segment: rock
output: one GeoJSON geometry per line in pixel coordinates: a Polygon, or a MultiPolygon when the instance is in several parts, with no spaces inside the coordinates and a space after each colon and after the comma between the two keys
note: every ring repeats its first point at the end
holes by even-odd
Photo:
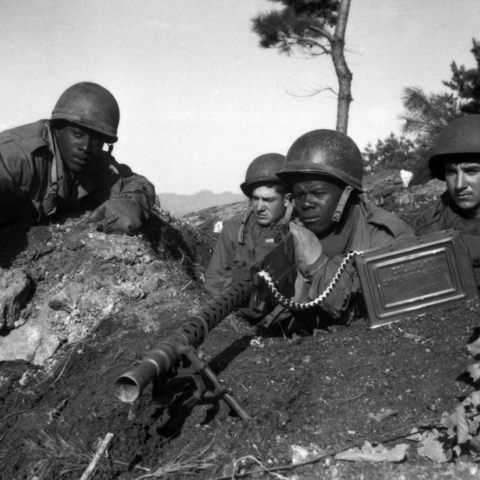
{"type": "Polygon", "coordinates": [[[8,270],[0,269],[0,330],[3,328],[14,328],[15,322],[19,319],[20,311],[25,305],[29,295],[31,286],[31,281],[24,271],[16,269],[8,270]]]}
{"type": "Polygon", "coordinates": [[[0,361],[6,361],[25,360],[36,365],[44,365],[45,361],[53,355],[61,343],[57,336],[52,333],[49,319],[48,306],[37,318],[29,320],[26,324],[12,331],[7,335],[0,338],[0,361]]]}
{"type": "Polygon", "coordinates": [[[120,296],[125,298],[129,301],[141,299],[145,297],[145,292],[140,289],[138,285],[130,282],[124,283],[116,287],[114,287],[114,291],[120,296]]]}
{"type": "Polygon", "coordinates": [[[75,251],[83,247],[84,247],[85,244],[79,238],[75,237],[71,237],[67,239],[66,245],[69,250],[75,251]]]}
{"type": "Polygon", "coordinates": [[[363,182],[363,190],[376,200],[381,202],[384,198],[389,196],[406,188],[411,179],[412,175],[408,175],[408,172],[401,170],[388,169],[390,170],[384,170],[364,177],[363,182]]]}
{"type": "Polygon", "coordinates": [[[78,301],[80,297],[81,289],[80,285],[76,283],[71,283],[64,289],[51,298],[48,304],[52,309],[57,310],[61,310],[70,313],[75,309],[78,301]]]}
{"type": "Polygon", "coordinates": [[[154,273],[148,277],[146,281],[142,283],[141,288],[142,291],[146,294],[152,293],[158,289],[160,285],[166,281],[165,278],[161,275],[157,273],[154,273]]]}
{"type": "Polygon", "coordinates": [[[432,204],[446,191],[446,183],[437,179],[434,179],[425,184],[416,185],[403,192],[397,192],[392,196],[399,205],[405,204],[422,202],[428,205],[432,204]]]}
{"type": "Polygon", "coordinates": [[[291,460],[293,465],[299,464],[316,458],[323,455],[326,455],[326,451],[322,450],[318,445],[311,443],[309,447],[305,447],[298,445],[291,445],[291,460]]]}

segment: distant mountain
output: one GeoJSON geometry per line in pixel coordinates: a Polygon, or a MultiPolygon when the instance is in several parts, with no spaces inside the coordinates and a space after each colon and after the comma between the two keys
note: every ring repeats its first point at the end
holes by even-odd
{"type": "Polygon", "coordinates": [[[192,195],[180,195],[173,193],[162,193],[158,195],[162,209],[171,211],[175,216],[180,217],[186,214],[198,211],[206,208],[238,202],[246,200],[245,196],[241,194],[236,194],[229,192],[225,192],[217,194],[207,190],[202,190],[197,193],[192,195]]]}

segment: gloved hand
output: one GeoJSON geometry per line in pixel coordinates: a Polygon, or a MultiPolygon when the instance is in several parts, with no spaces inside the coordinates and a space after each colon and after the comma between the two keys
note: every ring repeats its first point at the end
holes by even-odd
{"type": "Polygon", "coordinates": [[[128,198],[124,197],[116,197],[107,201],[94,210],[86,219],[87,222],[97,222],[103,220],[103,231],[106,233],[120,234],[124,233],[131,236],[142,224],[141,219],[142,212],[140,206],[128,198]]]}
{"type": "Polygon", "coordinates": [[[303,227],[292,222],[289,226],[294,238],[295,259],[296,267],[304,277],[311,277],[319,265],[315,265],[322,255],[323,251],[322,245],[314,233],[304,227],[303,227]]]}

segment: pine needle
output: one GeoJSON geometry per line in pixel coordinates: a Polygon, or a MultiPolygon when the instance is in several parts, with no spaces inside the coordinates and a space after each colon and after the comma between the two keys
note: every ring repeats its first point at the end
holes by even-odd
{"type": "Polygon", "coordinates": [[[203,448],[191,453],[187,453],[187,448],[185,448],[175,457],[154,471],[136,478],[135,480],[141,480],[150,478],[167,479],[173,476],[182,475],[194,475],[199,472],[213,467],[216,465],[213,461],[216,456],[213,452],[207,455],[213,444],[213,440],[210,444],[203,448]]]}
{"type": "Polygon", "coordinates": [[[62,478],[65,474],[84,471],[88,466],[94,456],[94,452],[78,439],[74,439],[68,441],[59,435],[51,435],[42,430],[38,433],[38,441],[36,442],[30,439],[25,440],[25,447],[28,452],[28,456],[32,461],[32,470],[39,480],[52,480],[62,478]]]}

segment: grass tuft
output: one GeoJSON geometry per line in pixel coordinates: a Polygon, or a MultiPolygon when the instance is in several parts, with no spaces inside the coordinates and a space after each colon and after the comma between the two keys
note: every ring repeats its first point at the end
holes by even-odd
{"type": "Polygon", "coordinates": [[[136,478],[135,480],[140,480],[152,478],[163,479],[167,479],[174,476],[187,475],[191,475],[193,476],[201,471],[209,469],[216,466],[215,460],[216,454],[212,452],[208,453],[212,446],[213,442],[203,448],[190,453],[185,448],[176,456],[171,460],[167,462],[154,471],[136,478]]]}
{"type": "MultiPolygon", "coordinates": [[[[83,472],[89,465],[95,453],[80,440],[74,439],[68,441],[59,435],[51,435],[42,430],[38,434],[37,442],[29,438],[25,442],[25,449],[31,465],[32,473],[40,480],[60,480],[69,474],[76,472],[83,472]]],[[[98,471],[106,471],[109,467],[98,465],[98,471]]]]}

